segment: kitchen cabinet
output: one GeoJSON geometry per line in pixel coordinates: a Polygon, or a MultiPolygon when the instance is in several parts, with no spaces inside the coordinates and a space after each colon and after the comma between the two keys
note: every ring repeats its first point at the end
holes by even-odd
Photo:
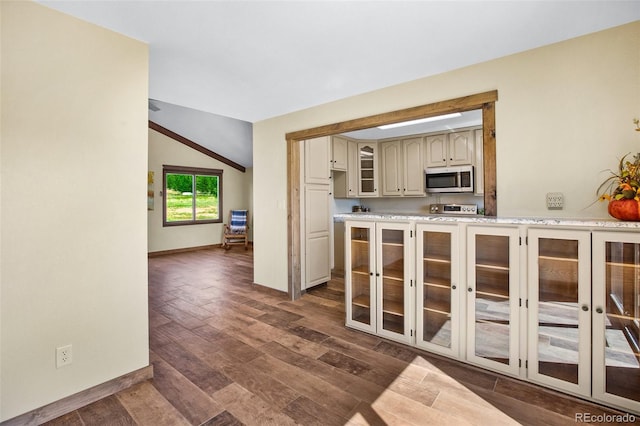
{"type": "Polygon", "coordinates": [[[382,142],[380,146],[382,169],[382,196],[425,196],[424,185],[423,144],[423,137],[405,139],[382,142]]]}
{"type": "Polygon", "coordinates": [[[301,211],[304,216],[303,230],[304,240],[302,244],[304,251],[304,280],[300,288],[305,289],[330,280],[331,262],[331,240],[330,229],[333,221],[330,214],[331,185],[330,156],[330,141],[328,137],[322,137],[303,141],[304,150],[302,154],[304,159],[304,183],[301,194],[301,211]]]}
{"type": "Polygon", "coordinates": [[[417,252],[416,269],[416,345],[430,351],[458,358],[459,354],[460,324],[460,294],[464,295],[464,287],[460,282],[459,227],[455,225],[427,224],[417,224],[416,229],[416,248],[417,252]]]}
{"type": "Polygon", "coordinates": [[[564,230],[532,228],[528,230],[528,248],[527,252],[528,272],[528,376],[530,380],[558,389],[585,396],[590,396],[591,383],[591,233],[586,230],[564,230]]]}
{"type": "Polygon", "coordinates": [[[466,359],[472,363],[511,375],[519,375],[519,306],[520,300],[519,279],[519,231],[518,227],[484,226],[471,225],[467,227],[467,326],[466,359]]]}
{"type": "Polygon", "coordinates": [[[376,197],[379,195],[378,186],[378,147],[377,143],[361,142],[357,144],[358,156],[358,197],[376,197]]]}
{"type": "Polygon", "coordinates": [[[345,222],[346,248],[345,292],[347,303],[347,325],[394,340],[411,344],[413,337],[413,303],[414,299],[413,260],[412,229],[409,223],[389,223],[355,222],[345,222]]]}
{"type": "Polygon", "coordinates": [[[443,167],[461,165],[472,165],[474,160],[473,155],[475,144],[475,138],[472,130],[466,130],[446,134],[430,135],[425,138],[426,153],[425,162],[425,167],[443,167]]]}
{"type": "Polygon", "coordinates": [[[593,338],[592,346],[593,350],[592,359],[593,396],[596,400],[640,413],[640,233],[596,231],[592,236],[593,292],[592,334],[593,338]]]}
{"type": "Polygon", "coordinates": [[[384,142],[380,144],[381,159],[382,167],[382,196],[398,196],[402,195],[402,188],[403,184],[402,177],[402,147],[400,139],[394,141],[384,142]]]}
{"type": "Polygon", "coordinates": [[[347,144],[348,140],[344,138],[337,136],[332,136],[331,139],[331,169],[334,170],[347,171],[347,144]]]}
{"type": "Polygon", "coordinates": [[[344,171],[334,169],[332,172],[332,182],[334,186],[333,194],[335,198],[358,198],[358,154],[357,143],[350,140],[346,140],[346,160],[347,166],[344,171]]]}
{"type": "Polygon", "coordinates": [[[321,137],[304,141],[304,157],[305,183],[310,184],[320,184],[329,185],[331,176],[330,171],[330,144],[329,137],[321,137]]]}

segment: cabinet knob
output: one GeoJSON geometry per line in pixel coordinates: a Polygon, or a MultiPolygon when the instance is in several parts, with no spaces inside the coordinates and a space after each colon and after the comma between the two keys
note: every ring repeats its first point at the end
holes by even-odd
{"type": "Polygon", "coordinates": [[[586,305],[582,305],[581,309],[586,312],[587,311],[589,310],[589,307],[586,305]]]}
{"type": "Polygon", "coordinates": [[[373,276],[373,272],[370,272],[370,276],[373,276]]]}
{"type": "Polygon", "coordinates": [[[473,292],[473,290],[470,286],[468,289],[468,292],[473,292]]]}
{"type": "Polygon", "coordinates": [[[376,277],[379,277],[381,275],[378,273],[376,273],[376,277]]]}
{"type": "Polygon", "coordinates": [[[451,288],[455,290],[457,287],[454,283],[451,287],[451,288]]]}
{"type": "Polygon", "coordinates": [[[596,308],[596,312],[600,314],[601,314],[603,313],[603,309],[601,307],[597,307],[599,308],[596,308]]]}

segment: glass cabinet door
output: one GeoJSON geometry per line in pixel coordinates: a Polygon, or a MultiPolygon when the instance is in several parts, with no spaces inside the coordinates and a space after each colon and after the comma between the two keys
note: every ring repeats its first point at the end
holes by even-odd
{"type": "Polygon", "coordinates": [[[593,232],[593,239],[593,344],[593,396],[610,403],[640,411],[640,235],[635,232],[593,232]]]}
{"type": "Polygon", "coordinates": [[[528,297],[529,329],[529,340],[528,377],[534,381],[584,395],[589,397],[591,388],[590,372],[591,314],[590,231],[573,231],[538,229],[530,229],[528,236],[529,293],[528,297]]]}
{"type": "Polygon", "coordinates": [[[359,187],[358,196],[374,196],[378,195],[377,180],[377,165],[378,161],[377,154],[377,145],[362,143],[358,143],[358,158],[359,162],[358,167],[359,187]]]}
{"type": "Polygon", "coordinates": [[[458,287],[459,283],[458,240],[458,225],[418,225],[416,230],[417,266],[416,298],[417,302],[416,329],[416,341],[417,345],[431,351],[458,357],[459,315],[458,287]]]}
{"type": "Polygon", "coordinates": [[[374,258],[375,254],[374,245],[374,223],[351,223],[347,222],[345,229],[346,234],[346,263],[345,286],[347,318],[347,324],[365,331],[375,332],[376,328],[375,313],[375,295],[374,258]]]}
{"type": "Polygon", "coordinates": [[[383,336],[397,340],[406,341],[411,341],[411,304],[412,299],[411,292],[412,281],[410,272],[409,239],[409,224],[398,224],[386,223],[378,224],[377,233],[377,273],[376,271],[378,302],[378,333],[383,336]]]}
{"type": "Polygon", "coordinates": [[[468,226],[467,231],[468,266],[467,303],[468,320],[467,335],[467,357],[470,361],[489,368],[514,375],[519,374],[519,348],[518,344],[519,324],[518,310],[519,306],[519,230],[515,228],[468,226]]]}

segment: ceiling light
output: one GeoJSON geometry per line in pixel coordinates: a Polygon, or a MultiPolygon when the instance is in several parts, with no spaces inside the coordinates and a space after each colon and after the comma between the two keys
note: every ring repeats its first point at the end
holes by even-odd
{"type": "Polygon", "coordinates": [[[452,113],[443,115],[430,117],[408,121],[379,126],[377,127],[380,129],[388,129],[418,124],[441,120],[458,117],[462,115],[461,113],[452,113]]]}

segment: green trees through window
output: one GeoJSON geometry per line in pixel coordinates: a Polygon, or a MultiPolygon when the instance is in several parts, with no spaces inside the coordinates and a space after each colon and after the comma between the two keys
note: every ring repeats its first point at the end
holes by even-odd
{"type": "Polygon", "coordinates": [[[220,213],[222,209],[221,202],[222,170],[212,169],[191,168],[178,166],[164,166],[163,172],[164,190],[164,225],[175,225],[216,222],[222,222],[220,213]]]}

